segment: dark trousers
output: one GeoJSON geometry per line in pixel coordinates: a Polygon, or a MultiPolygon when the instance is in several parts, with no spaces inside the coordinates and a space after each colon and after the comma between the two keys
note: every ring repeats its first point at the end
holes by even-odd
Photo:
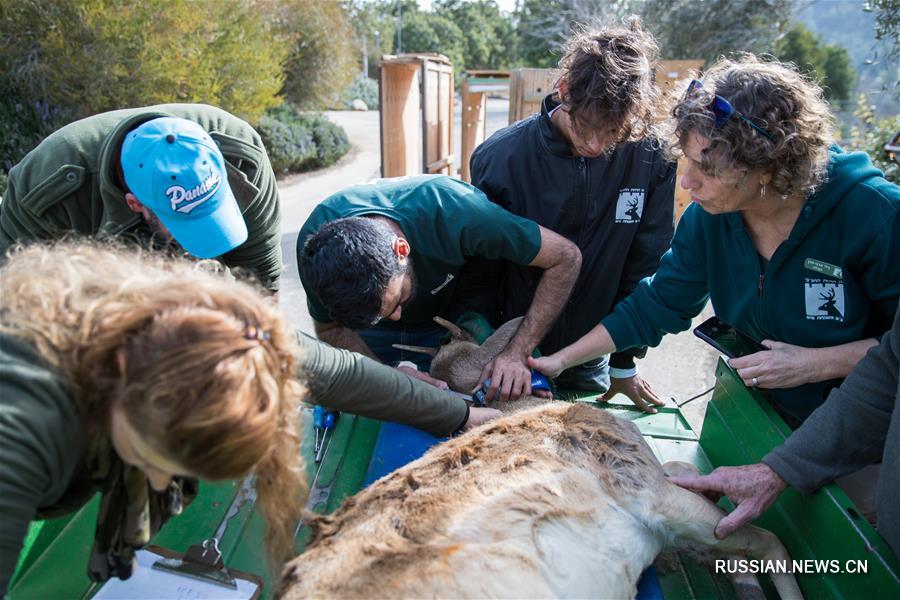
{"type": "Polygon", "coordinates": [[[555,381],[557,386],[566,389],[595,392],[601,394],[608,391],[610,384],[608,356],[604,356],[563,371],[555,381]]]}

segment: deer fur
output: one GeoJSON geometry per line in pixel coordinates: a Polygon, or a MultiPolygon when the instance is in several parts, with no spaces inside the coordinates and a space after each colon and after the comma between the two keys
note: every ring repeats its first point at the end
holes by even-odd
{"type": "MultiPolygon", "coordinates": [[[[307,523],[312,532],[306,551],[286,566],[275,596],[287,599],[307,598],[562,597],[634,598],[640,573],[667,547],[732,558],[789,559],[785,550],[773,533],[748,525],[722,541],[712,533],[723,512],[704,497],[672,484],[634,424],[582,403],[547,403],[515,412],[431,449],[426,455],[379,480],[350,499],[332,515],[312,517],[307,523]]],[[[432,373],[463,389],[474,387],[483,366],[506,345],[498,343],[519,325],[506,323],[487,352],[469,340],[455,340],[435,352],[432,373]],[[468,365],[466,374],[454,365],[461,362],[468,365]]],[[[792,574],[771,576],[782,598],[802,597],[792,574]]]]}
{"type": "MultiPolygon", "coordinates": [[[[452,323],[436,316],[435,321],[449,330],[452,336],[449,342],[438,348],[432,348],[394,344],[396,348],[428,354],[432,356],[430,373],[432,377],[445,381],[452,390],[468,394],[480,384],[479,378],[485,365],[495,358],[508,344],[518,329],[523,317],[510,320],[503,324],[480,345],[475,342],[471,334],[452,323]]],[[[491,406],[505,412],[509,412],[544,404],[551,400],[534,396],[525,396],[517,400],[506,402],[496,400],[491,406]]]]}

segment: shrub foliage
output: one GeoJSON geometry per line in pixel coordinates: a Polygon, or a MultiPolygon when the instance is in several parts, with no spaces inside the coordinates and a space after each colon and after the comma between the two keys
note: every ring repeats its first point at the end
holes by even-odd
{"type": "Polygon", "coordinates": [[[263,140],[275,173],[280,175],[292,172],[306,171],[331,165],[349,150],[349,143],[344,130],[324,117],[318,114],[303,113],[292,105],[286,104],[278,108],[271,110],[261,118],[258,128],[263,140]]]}

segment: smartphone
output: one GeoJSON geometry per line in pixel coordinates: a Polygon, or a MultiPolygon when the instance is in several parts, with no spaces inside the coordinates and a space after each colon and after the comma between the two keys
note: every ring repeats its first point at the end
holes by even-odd
{"type": "Polygon", "coordinates": [[[734,358],[751,354],[768,349],[755,340],[719,318],[714,316],[697,326],[693,331],[696,336],[710,344],[722,353],[730,358],[734,358]]]}

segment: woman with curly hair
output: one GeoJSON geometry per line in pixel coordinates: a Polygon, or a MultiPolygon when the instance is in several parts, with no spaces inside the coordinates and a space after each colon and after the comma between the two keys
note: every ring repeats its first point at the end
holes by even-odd
{"type": "Polygon", "coordinates": [[[103,495],[88,570],[95,582],[131,574],[135,549],[144,545],[170,517],[179,514],[198,492],[197,479],[223,480],[255,475],[259,507],[268,525],[268,552],[274,567],[289,555],[305,492],[298,447],[298,410],[303,388],[296,379],[298,349],[295,335],[273,303],[264,299],[260,290],[205,271],[194,263],[91,245],[60,244],[54,247],[32,246],[13,254],[0,271],[3,293],[0,302],[0,457],[0,591],[7,588],[30,520],[75,511],[98,491],[103,495]]]}
{"type": "MultiPolygon", "coordinates": [[[[471,161],[472,183],[501,207],[559,233],[577,245],[582,255],[582,267],[569,301],[539,347],[544,355],[557,351],[583,336],[645,277],[654,273],[673,236],[673,201],[676,167],[659,149],[655,113],[661,96],[654,82],[655,64],[659,51],[656,41],[635,16],[620,24],[597,29],[581,28],[569,38],[559,63],[559,78],[542,103],[541,112],[497,132],[475,150],[471,161]]],[[[456,292],[462,306],[484,313],[497,324],[526,313],[538,283],[534,270],[501,262],[472,261],[462,275],[456,292]]],[[[642,355],[643,349],[623,349],[609,357],[604,355],[565,370],[558,382],[566,387],[612,394],[623,391],[644,406],[663,403],[636,375],[633,357],[642,355]]]]}
{"type": "Polygon", "coordinates": [[[833,143],[833,120],[820,88],[786,65],[746,55],[737,60],[721,60],[690,86],[673,111],[675,141],[671,149],[687,159],[681,185],[692,193],[693,204],[685,211],[671,245],[654,276],[644,279],[631,295],[584,337],[553,355],[533,361],[532,366],[550,375],[606,353],[644,345],[656,346],[664,333],[684,331],[710,298],[717,316],[763,343],[767,350],[729,361],[747,385],[762,388],[791,426],[797,427],[825,398],[890,327],[900,293],[900,188],[886,181],[864,153],[847,153],[833,143]]]}

